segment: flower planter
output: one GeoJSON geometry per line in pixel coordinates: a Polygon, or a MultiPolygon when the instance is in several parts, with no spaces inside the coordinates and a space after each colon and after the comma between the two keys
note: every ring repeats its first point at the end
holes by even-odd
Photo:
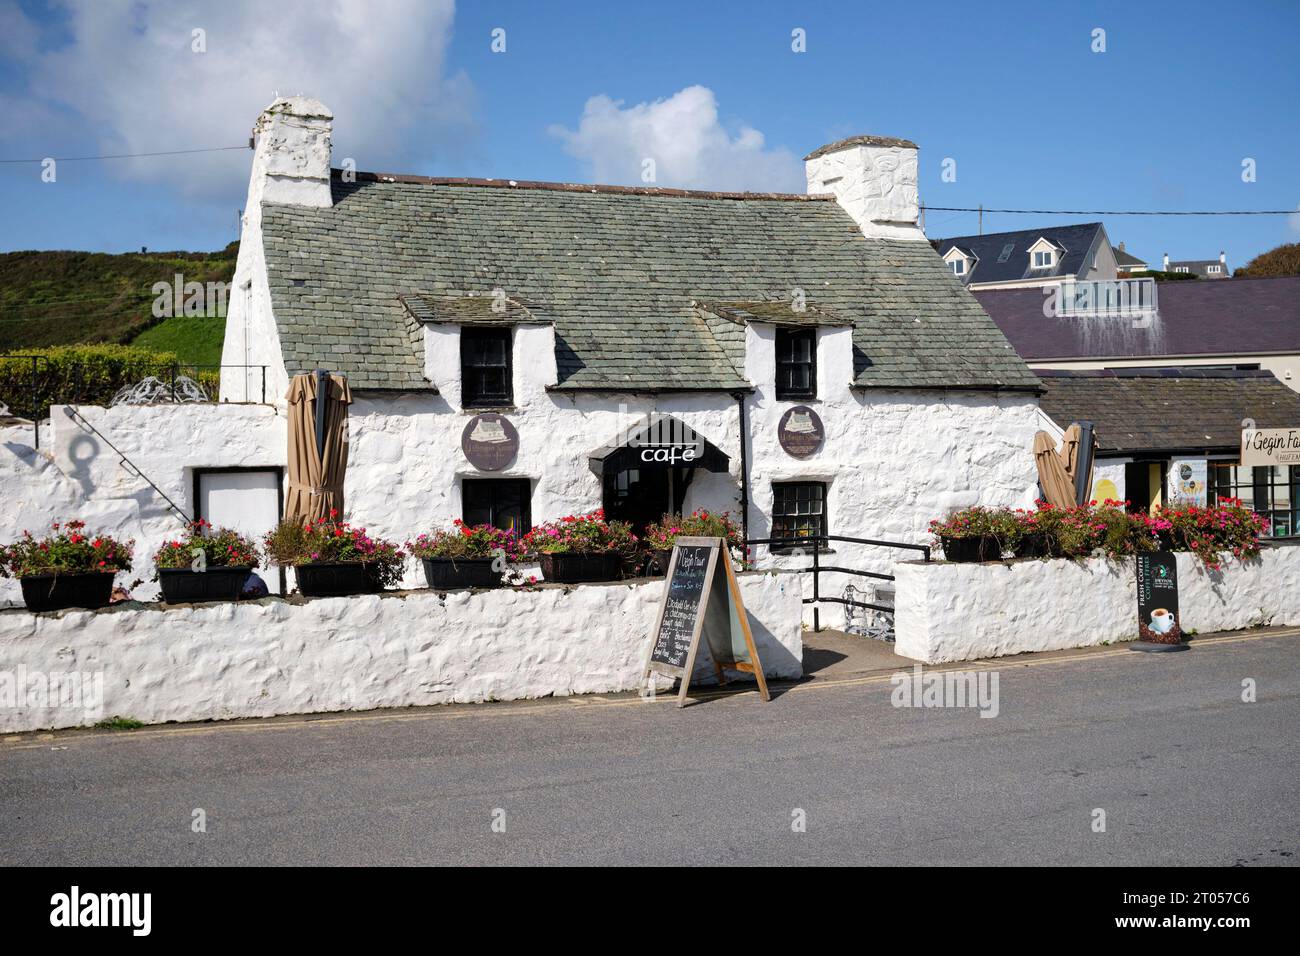
{"type": "Polygon", "coordinates": [[[997,561],[1001,559],[1002,546],[998,539],[989,535],[970,537],[956,538],[941,536],[941,542],[945,559],[952,562],[972,562],[997,561]]]}
{"type": "Polygon", "coordinates": [[[492,568],[497,558],[426,558],[422,559],[425,576],[429,587],[438,590],[447,590],[473,588],[498,588],[502,586],[502,573],[492,568]]]}
{"type": "Polygon", "coordinates": [[[382,586],[378,578],[379,569],[375,566],[358,563],[322,563],[295,565],[299,593],[307,597],[339,596],[381,592],[382,586]]]}
{"type": "Polygon", "coordinates": [[[187,568],[158,568],[158,574],[164,602],[171,604],[217,601],[237,601],[252,570],[249,566],[211,567],[204,571],[197,571],[187,568]]]}
{"type": "Polygon", "coordinates": [[[1019,558],[1046,558],[1054,556],[1052,543],[1048,535],[1044,533],[1033,533],[1022,538],[1015,547],[1015,555],[1019,558]]]}
{"type": "Polygon", "coordinates": [[[577,583],[611,581],[617,579],[621,560],[619,552],[598,552],[594,553],[561,553],[540,555],[540,563],[544,579],[549,582],[562,583],[577,583]]]}
{"type": "Polygon", "coordinates": [[[35,612],[50,611],[71,608],[102,608],[110,604],[116,572],[99,572],[93,573],[25,576],[19,579],[25,604],[28,609],[35,612]]]}

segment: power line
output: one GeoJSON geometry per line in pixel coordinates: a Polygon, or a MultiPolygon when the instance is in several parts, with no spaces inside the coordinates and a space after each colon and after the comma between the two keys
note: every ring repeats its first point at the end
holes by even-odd
{"type": "Polygon", "coordinates": [[[150,157],[183,155],[249,149],[246,145],[140,153],[69,157],[50,157],[34,159],[0,159],[0,164],[40,164],[51,158],[57,162],[72,162],[102,160],[129,159],[150,157]]]}
{"type": "Polygon", "coordinates": [[[926,211],[975,212],[1008,214],[1118,216],[1123,215],[1146,216],[1239,216],[1262,215],[1300,215],[1300,209],[1236,211],[1133,211],[1013,209],[1001,209],[982,207],[942,207],[925,205],[926,211]]]}

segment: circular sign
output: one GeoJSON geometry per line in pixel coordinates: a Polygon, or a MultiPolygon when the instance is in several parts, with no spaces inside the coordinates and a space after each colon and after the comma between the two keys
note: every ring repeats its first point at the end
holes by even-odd
{"type": "Polygon", "coordinates": [[[503,415],[489,413],[476,416],[470,420],[463,432],[461,444],[464,455],[475,468],[482,471],[498,471],[508,466],[518,453],[519,439],[517,431],[503,415]]]}
{"type": "Polygon", "coordinates": [[[778,440],[783,449],[793,457],[801,459],[809,458],[819,451],[824,441],[825,433],[823,424],[816,412],[807,406],[799,405],[788,410],[780,420],[778,428],[778,440]]]}

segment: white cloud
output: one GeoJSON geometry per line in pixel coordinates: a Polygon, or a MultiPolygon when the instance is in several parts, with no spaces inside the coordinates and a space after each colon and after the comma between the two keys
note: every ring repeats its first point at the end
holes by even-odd
{"type": "Polygon", "coordinates": [[[555,125],[549,131],[561,139],[567,152],[582,162],[592,182],[643,185],[642,173],[646,159],[654,160],[655,180],[651,185],[722,190],[804,192],[805,184],[802,163],[786,149],[766,149],[763,133],[749,126],[740,126],[732,136],[720,122],[715,94],[709,88],[697,85],[685,88],[668,98],[627,107],[605,95],[592,96],[586,103],[576,131],[555,125]]]}
{"type": "MultiPolygon", "coordinates": [[[[364,5],[344,0],[227,0],[219,4],[188,0],[167,3],[132,0],[73,0],[66,6],[71,43],[43,51],[27,44],[15,57],[27,80],[25,94],[52,112],[71,112],[83,122],[79,143],[107,153],[133,153],[246,143],[254,120],[275,95],[307,94],[322,100],[335,113],[335,159],[355,157],[358,168],[405,171],[430,160],[436,151],[462,141],[472,125],[474,91],[464,75],[444,76],[444,61],[454,16],[453,0],[372,0],[364,5]],[[192,51],[193,30],[205,30],[206,53],[192,51]]],[[[119,161],[111,169],[125,178],[177,186],[191,196],[232,198],[242,193],[249,172],[246,154],[218,153],[192,157],[119,161]]],[[[8,123],[7,142],[27,144],[26,153],[47,155],[42,128],[16,129],[8,123]]]]}

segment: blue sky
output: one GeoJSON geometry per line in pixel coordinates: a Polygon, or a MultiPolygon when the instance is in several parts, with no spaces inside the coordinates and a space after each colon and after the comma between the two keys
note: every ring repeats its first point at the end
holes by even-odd
{"type": "MultiPolygon", "coordinates": [[[[0,159],[239,145],[274,92],[315,94],[335,110],[335,159],[354,157],[359,169],[546,180],[640,182],[640,158],[655,156],[659,186],[801,189],[801,155],[827,141],[860,132],[909,137],[921,145],[921,198],[927,205],[1073,209],[1295,209],[1300,202],[1300,125],[1295,121],[1300,78],[1300,4],[836,3],[445,3],[398,0],[363,6],[338,0],[280,0],[271,7],[250,3],[0,0],[0,159]],[[795,28],[806,30],[806,53],[790,49],[795,28]],[[945,158],[956,160],[956,182],[940,180],[945,158]],[[1242,160],[1254,159],[1257,181],[1242,182],[1242,160]],[[492,30],[505,30],[505,53],[492,52],[492,30]],[[1105,53],[1091,51],[1095,28],[1105,29],[1105,53]],[[203,51],[194,50],[194,29],[203,29],[203,51]]],[[[42,182],[40,165],[0,164],[0,249],[211,249],[230,242],[245,197],[249,153],[58,164],[56,182],[42,182]]],[[[1225,249],[1233,266],[1278,243],[1300,241],[1297,217],[1104,218],[1111,240],[1146,258],[1210,258],[1225,249]]],[[[935,238],[975,232],[975,215],[930,212],[926,231],[935,238]]],[[[985,215],[985,232],[1095,218],[985,215]]]]}

